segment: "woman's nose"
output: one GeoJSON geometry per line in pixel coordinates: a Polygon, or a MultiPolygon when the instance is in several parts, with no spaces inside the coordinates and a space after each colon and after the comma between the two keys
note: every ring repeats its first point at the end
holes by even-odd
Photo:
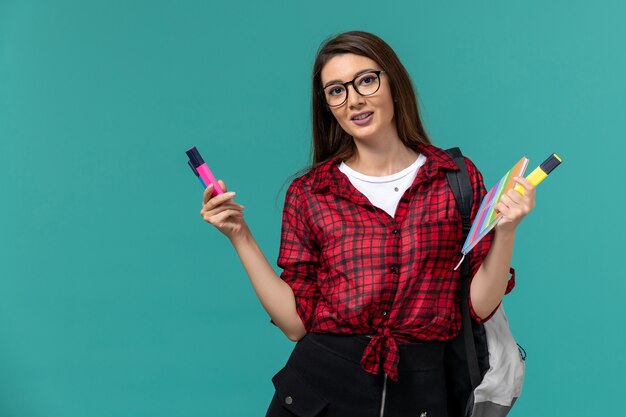
{"type": "Polygon", "coordinates": [[[353,84],[350,84],[347,88],[346,92],[348,96],[347,98],[348,104],[351,107],[357,106],[363,103],[364,99],[364,97],[359,94],[355,89],[353,84]]]}

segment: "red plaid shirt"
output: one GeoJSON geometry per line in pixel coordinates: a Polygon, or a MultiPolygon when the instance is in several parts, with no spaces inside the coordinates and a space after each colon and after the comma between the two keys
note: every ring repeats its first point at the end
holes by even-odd
{"type": "MultiPolygon", "coordinates": [[[[293,181],[287,192],[284,209],[278,265],[283,269],[281,276],[293,289],[297,310],[308,332],[373,335],[360,363],[366,371],[377,374],[381,364],[385,373],[396,381],[399,356],[397,342],[440,341],[451,339],[459,332],[461,321],[459,293],[460,270],[453,270],[461,255],[461,220],[453,194],[447,182],[445,170],[458,170],[448,153],[431,145],[421,145],[419,150],[427,159],[411,185],[400,200],[394,217],[376,207],[350,183],[349,179],[338,169],[339,159],[327,162],[293,181]]],[[[473,190],[472,221],[485,194],[482,176],[472,162],[465,158],[473,190]]],[[[488,252],[493,239],[493,231],[472,249],[470,263],[472,277],[476,273],[488,252]]],[[[514,274],[512,269],[507,292],[514,287],[514,274]]],[[[481,321],[470,306],[474,320],[481,321]]]]}

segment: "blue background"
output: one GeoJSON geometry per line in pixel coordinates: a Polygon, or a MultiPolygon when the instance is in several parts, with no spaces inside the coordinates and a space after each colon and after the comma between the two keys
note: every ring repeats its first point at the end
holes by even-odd
{"type": "Polygon", "coordinates": [[[515,336],[528,352],[526,384],[512,416],[610,416],[623,414],[626,338],[623,331],[625,276],[620,264],[624,251],[623,174],[626,55],[624,51],[626,5],[619,1],[437,2],[426,1],[276,2],[154,1],[0,0],[0,355],[0,417],[221,416],[262,416],[274,391],[269,378],[283,366],[293,346],[267,319],[228,240],[199,217],[201,189],[186,165],[185,149],[196,144],[217,176],[224,179],[246,207],[246,219],[270,262],[276,264],[285,181],[308,162],[310,135],[310,75],[315,52],[325,37],[356,28],[377,33],[396,50],[416,85],[427,130],[439,147],[460,146],[482,171],[489,187],[523,154],[531,159],[531,168],[556,151],[565,163],[539,187],[537,208],[520,226],[514,256],[518,285],[504,302],[515,336]]]}

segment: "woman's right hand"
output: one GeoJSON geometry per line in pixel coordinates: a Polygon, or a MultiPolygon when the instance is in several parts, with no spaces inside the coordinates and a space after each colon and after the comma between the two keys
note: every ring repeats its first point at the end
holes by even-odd
{"type": "Polygon", "coordinates": [[[214,187],[211,183],[204,191],[202,208],[200,214],[206,222],[214,226],[231,240],[245,234],[249,230],[243,218],[243,206],[234,202],[235,192],[227,192],[227,189],[222,179],[217,182],[225,192],[217,196],[211,197],[214,187]]]}

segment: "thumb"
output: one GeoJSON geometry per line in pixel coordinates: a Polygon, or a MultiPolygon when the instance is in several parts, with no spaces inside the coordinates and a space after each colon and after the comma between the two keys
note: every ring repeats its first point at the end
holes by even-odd
{"type": "Polygon", "coordinates": [[[218,183],[224,192],[228,191],[227,190],[225,183],[220,179],[219,178],[218,183]]]}

